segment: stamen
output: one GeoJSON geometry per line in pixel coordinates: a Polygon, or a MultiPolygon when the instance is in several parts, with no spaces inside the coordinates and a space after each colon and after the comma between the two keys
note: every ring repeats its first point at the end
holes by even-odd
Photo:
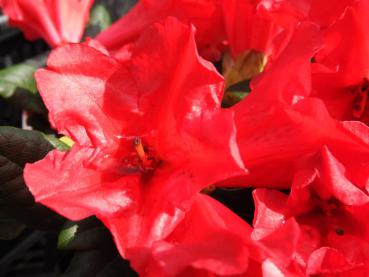
{"type": "Polygon", "coordinates": [[[133,143],[136,151],[143,165],[148,167],[149,166],[150,166],[152,162],[148,159],[147,154],[145,152],[142,142],[140,138],[135,138],[133,143]]]}
{"type": "Polygon", "coordinates": [[[353,104],[352,116],[358,119],[362,117],[365,111],[367,105],[369,90],[369,80],[365,78],[364,79],[362,83],[355,91],[356,96],[355,97],[353,104]]]}
{"type": "Polygon", "coordinates": [[[213,193],[211,192],[215,191],[216,187],[213,185],[211,185],[201,190],[201,193],[208,194],[213,193]]]}
{"type": "Polygon", "coordinates": [[[344,231],[342,228],[336,228],[335,230],[336,234],[340,236],[344,235],[345,232],[344,231]]]}

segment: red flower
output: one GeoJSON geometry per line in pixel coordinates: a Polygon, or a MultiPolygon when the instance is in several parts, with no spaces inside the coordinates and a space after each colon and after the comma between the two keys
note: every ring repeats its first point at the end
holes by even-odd
{"type": "Polygon", "coordinates": [[[285,0],[281,1],[251,0],[223,0],[223,14],[225,23],[227,38],[232,56],[235,58],[246,51],[255,50],[264,54],[273,59],[283,50],[292,35],[298,20],[306,16],[309,6],[305,1],[295,1],[285,0]]]}
{"type": "Polygon", "coordinates": [[[321,98],[326,104],[331,115],[337,119],[342,120],[360,120],[369,126],[369,37],[366,26],[369,24],[369,1],[357,1],[354,5],[348,7],[342,17],[325,30],[325,46],[322,50],[318,52],[315,59],[317,63],[313,65],[314,71],[313,80],[314,96],[321,98]]]}
{"type": "Polygon", "coordinates": [[[291,194],[288,196],[276,191],[261,189],[254,190],[254,196],[256,208],[252,238],[259,244],[259,249],[265,258],[271,259],[281,271],[293,273],[297,276],[317,275],[324,276],[367,276],[369,272],[369,226],[367,219],[369,208],[369,198],[368,193],[361,190],[352,185],[339,171],[340,164],[336,161],[326,147],[316,157],[316,164],[308,166],[297,174],[292,186],[291,194]],[[330,168],[330,174],[326,174],[321,168],[330,168]]]}
{"type": "Polygon", "coordinates": [[[69,152],[52,151],[45,159],[34,164],[28,164],[25,169],[25,180],[35,199],[74,221],[92,215],[99,216],[111,229],[122,255],[135,258],[135,268],[140,271],[146,259],[145,254],[156,243],[169,236],[186,214],[199,191],[219,180],[245,173],[238,151],[232,111],[221,111],[220,105],[223,89],[223,80],[212,65],[198,56],[194,39],[194,30],[169,17],[163,24],[156,24],[145,32],[134,45],[131,60],[121,63],[96,49],[84,44],[66,46],[55,49],[48,59],[47,68],[36,71],[37,84],[44,101],[49,110],[50,120],[58,131],[69,136],[76,142],[69,152]],[[139,248],[142,255],[135,253],[139,248]]]}
{"type": "Polygon", "coordinates": [[[338,20],[339,20],[343,13],[345,12],[346,8],[352,5],[356,2],[359,0],[342,0],[337,1],[333,0],[329,1],[313,0],[308,0],[305,2],[309,2],[310,8],[308,16],[308,20],[316,23],[323,29],[325,29],[331,25],[338,20]]]}
{"type": "Polygon", "coordinates": [[[299,21],[307,16],[309,5],[306,1],[298,1],[284,0],[280,1],[268,0],[222,0],[223,8],[223,14],[229,51],[225,55],[223,61],[223,72],[226,82],[227,88],[242,81],[252,79],[265,69],[266,66],[270,67],[274,60],[278,57],[289,41],[295,30],[299,21]]]}
{"type": "Polygon", "coordinates": [[[9,18],[9,25],[21,28],[26,38],[31,40],[43,38],[52,48],[67,42],[79,42],[84,32],[85,25],[88,20],[89,12],[94,0],[6,0],[2,0],[1,4],[3,11],[9,18]]]}
{"type": "Polygon", "coordinates": [[[297,20],[302,21],[310,21],[319,25],[321,29],[325,29],[331,25],[341,17],[347,7],[352,5],[359,0],[341,0],[337,1],[333,0],[329,1],[311,0],[259,0],[259,5],[269,12],[269,16],[274,17],[275,22],[286,23],[297,20]]]}
{"type": "Polygon", "coordinates": [[[106,30],[98,35],[96,39],[102,43],[110,51],[118,50],[126,44],[135,41],[138,36],[150,25],[168,16],[174,16],[184,22],[193,24],[197,28],[196,37],[196,41],[201,55],[210,59],[215,60],[220,58],[220,54],[217,48],[224,38],[223,24],[219,0],[163,0],[159,1],[153,0],[140,0],[132,10],[106,30]]]}
{"type": "Polygon", "coordinates": [[[252,186],[263,186],[283,188],[288,188],[296,172],[305,164],[311,162],[312,157],[325,145],[341,165],[341,175],[346,177],[352,184],[363,189],[367,186],[369,178],[369,158],[368,128],[362,124],[355,122],[339,122],[332,118],[321,100],[308,96],[311,92],[310,67],[310,59],[319,48],[318,30],[314,25],[302,24],[287,48],[269,70],[262,74],[255,80],[251,94],[233,108],[236,114],[236,122],[238,130],[238,141],[242,158],[246,166],[250,170],[249,174],[241,179],[228,182],[235,185],[252,186]]]}
{"type": "Polygon", "coordinates": [[[127,219],[123,217],[110,217],[103,220],[116,236],[117,244],[122,252],[126,253],[126,257],[131,260],[131,264],[138,272],[142,276],[216,276],[227,276],[244,273],[253,269],[249,267],[249,256],[251,227],[245,222],[218,202],[206,195],[198,194],[192,206],[175,229],[167,236],[163,240],[154,242],[150,250],[145,247],[145,243],[132,226],[127,226],[127,219]]]}
{"type": "Polygon", "coordinates": [[[330,1],[308,0],[222,0],[223,4],[223,13],[227,42],[229,46],[230,55],[225,55],[223,62],[223,68],[227,86],[230,86],[238,82],[251,79],[270,66],[278,57],[286,47],[300,22],[307,21],[311,21],[318,24],[322,28],[326,28],[338,20],[348,5],[353,3],[356,0],[330,1]]]}

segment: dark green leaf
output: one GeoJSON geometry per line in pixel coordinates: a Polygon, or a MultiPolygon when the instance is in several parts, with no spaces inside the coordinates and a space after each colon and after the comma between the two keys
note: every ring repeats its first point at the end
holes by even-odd
{"type": "Polygon", "coordinates": [[[11,97],[7,98],[8,102],[9,103],[13,106],[14,106],[20,109],[36,113],[37,114],[41,114],[45,115],[47,114],[47,110],[43,103],[41,98],[39,94],[33,94],[26,90],[22,88],[17,87],[14,91],[11,97]]]}
{"type": "Polygon", "coordinates": [[[25,229],[25,225],[19,222],[2,212],[0,212],[0,240],[11,240],[15,238],[25,229]]]}
{"type": "Polygon", "coordinates": [[[93,217],[77,222],[70,222],[66,223],[63,229],[60,233],[58,243],[59,247],[66,250],[77,250],[72,260],[63,276],[68,277],[74,276],[79,277],[85,277],[97,276],[95,277],[137,276],[137,275],[129,266],[128,262],[123,259],[119,254],[109,232],[103,224],[95,218],[93,217]]]}
{"type": "Polygon", "coordinates": [[[121,257],[120,258],[119,254],[112,243],[110,245],[99,248],[86,251],[80,251],[75,253],[69,266],[66,271],[61,277],[129,277],[134,277],[138,276],[130,267],[128,262],[121,257]]]}
{"type": "Polygon", "coordinates": [[[43,158],[53,147],[44,137],[41,133],[34,131],[28,131],[11,127],[0,126],[0,210],[20,222],[33,227],[41,229],[59,229],[64,219],[44,206],[34,202],[34,198],[24,183],[23,174],[23,169],[26,163],[31,163],[43,158]]]}

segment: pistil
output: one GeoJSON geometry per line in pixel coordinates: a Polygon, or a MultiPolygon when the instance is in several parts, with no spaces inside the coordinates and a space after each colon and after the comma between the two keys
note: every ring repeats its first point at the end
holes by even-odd
{"type": "Polygon", "coordinates": [[[135,138],[133,143],[138,156],[142,163],[144,167],[149,167],[152,165],[152,161],[148,158],[148,156],[145,151],[144,147],[140,138],[135,138]]]}

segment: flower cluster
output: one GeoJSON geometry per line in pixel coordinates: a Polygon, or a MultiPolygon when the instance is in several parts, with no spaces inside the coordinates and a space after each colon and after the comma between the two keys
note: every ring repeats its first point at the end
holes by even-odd
{"type": "MultiPolygon", "coordinates": [[[[63,12],[59,13],[57,33],[46,15],[29,25],[27,17],[35,7],[27,0],[3,0],[2,4],[12,20],[25,29],[30,38],[41,32],[52,46],[63,44],[51,51],[46,68],[36,71],[37,86],[48,110],[50,123],[58,132],[71,138],[75,143],[69,152],[53,150],[42,160],[26,166],[24,176],[28,187],[36,200],[72,220],[78,220],[95,215],[109,228],[121,254],[141,276],[369,276],[369,31],[369,0],[322,1],[306,0],[140,0],[131,11],[95,38],[79,43],[81,36],[78,26],[83,26],[86,16],[80,16],[69,29],[68,22],[63,25],[63,12]],[[255,208],[254,220],[250,225],[209,194],[212,187],[231,188],[252,188],[255,208]],[[249,80],[251,90],[247,96],[226,108],[222,107],[228,93],[226,89],[237,83],[246,90],[245,80],[249,80]],[[222,68],[220,75],[213,62],[222,68]]],[[[46,5],[82,5],[87,10],[92,1],[39,1],[46,5]]]]}

